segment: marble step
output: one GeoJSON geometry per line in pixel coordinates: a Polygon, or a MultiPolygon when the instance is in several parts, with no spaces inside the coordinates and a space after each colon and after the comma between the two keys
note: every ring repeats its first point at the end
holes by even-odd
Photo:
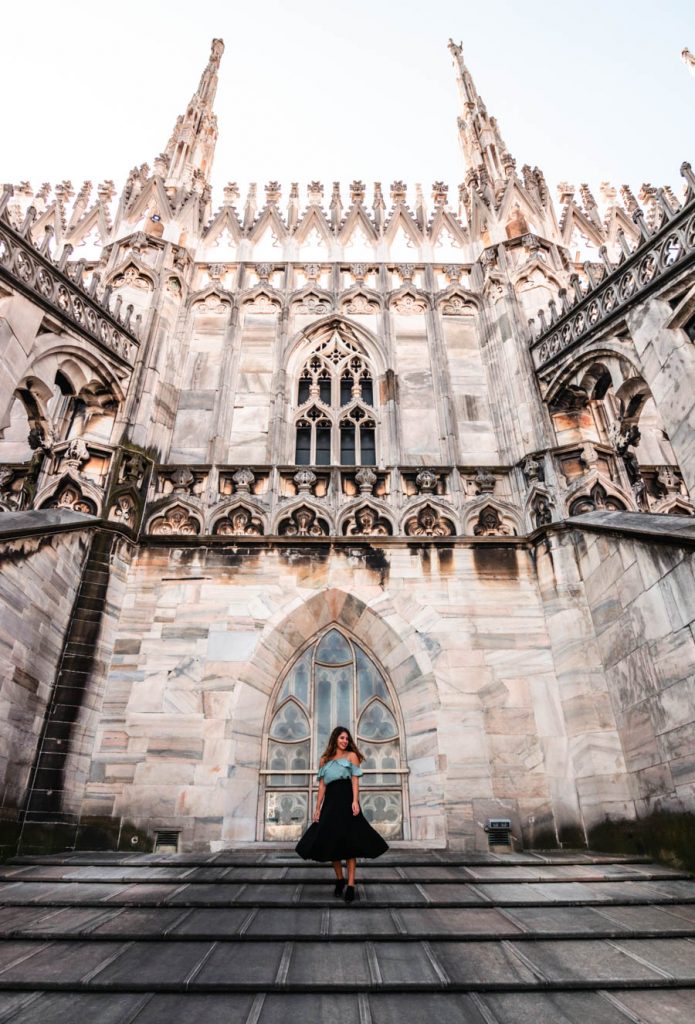
{"type": "Polygon", "coordinates": [[[695,879],[643,859],[584,856],[489,858],[394,855],[359,867],[358,901],[350,907],[333,896],[329,867],[305,865],[288,855],[226,853],[193,857],[73,855],[23,859],[3,866],[0,876],[0,1024],[86,1024],[146,1024],[204,1019],[207,1024],[323,1023],[337,1016],[343,1024],[611,1024],[691,1024],[695,1019],[695,879]]]}
{"type": "Polygon", "coordinates": [[[0,992],[0,1024],[120,1024],[187,1024],[202,1021],[206,1024],[325,1024],[333,1020],[347,1024],[527,1024],[693,1024],[693,992],[689,989],[664,989],[491,993],[286,993],[124,993],[0,992]]]}
{"type": "Polygon", "coordinates": [[[399,992],[577,990],[668,987],[695,988],[695,943],[688,939],[644,939],[628,937],[606,941],[593,938],[520,942],[514,937],[464,943],[460,940],[397,942],[384,938],[360,939],[334,944],[328,938],[317,941],[268,941],[252,946],[242,939],[194,941],[10,941],[0,942],[0,990],[110,991],[123,992],[164,991],[187,993],[198,991],[331,992],[395,991],[399,992]]]}
{"type": "Polygon", "coordinates": [[[603,908],[540,906],[507,910],[498,907],[470,908],[372,909],[356,905],[349,907],[337,900],[331,907],[311,909],[243,908],[211,908],[207,909],[80,907],[58,909],[44,906],[7,907],[0,909],[0,939],[109,941],[114,938],[125,941],[205,941],[244,937],[247,942],[330,940],[334,942],[389,937],[390,941],[410,942],[422,939],[430,940],[491,941],[512,935],[516,941],[533,941],[537,939],[640,937],[695,937],[695,906],[674,904],[668,907],[611,905],[603,908]]]}

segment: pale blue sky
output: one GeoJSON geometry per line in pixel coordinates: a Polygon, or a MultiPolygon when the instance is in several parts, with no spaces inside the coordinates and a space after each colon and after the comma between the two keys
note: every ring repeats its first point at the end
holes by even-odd
{"type": "Polygon", "coordinates": [[[150,161],[164,147],[174,121],[195,88],[213,36],[222,36],[226,45],[216,106],[220,128],[214,176],[216,206],[226,180],[288,183],[313,179],[342,182],[344,199],[351,179],[422,182],[427,193],[434,179],[447,180],[453,198],[464,173],[456,131],[457,96],[447,43],[449,36],[463,42],[464,55],[478,87],[518,164],[539,164],[553,188],[558,181],[589,182],[597,192],[600,181],[680,185],[679,167],[683,158],[695,162],[695,80],[679,57],[684,45],[695,51],[695,3],[667,0],[657,5],[645,0],[587,0],[578,6],[543,0],[439,0],[434,4],[415,0],[323,0],[263,0],[254,4],[237,0],[123,0],[107,7],[82,0],[36,0],[3,11],[4,58],[0,64],[5,142],[0,160],[0,180],[52,181],[113,178],[119,187],[132,164],[150,161]]]}

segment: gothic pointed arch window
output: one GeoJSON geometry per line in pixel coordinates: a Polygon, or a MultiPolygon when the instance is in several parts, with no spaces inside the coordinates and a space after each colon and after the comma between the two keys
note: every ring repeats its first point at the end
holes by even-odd
{"type": "Polygon", "coordinates": [[[295,439],[295,464],[300,465],[377,465],[376,433],[377,429],[377,414],[375,403],[374,373],[367,359],[354,343],[336,331],[318,344],[303,364],[296,386],[296,407],[294,419],[295,439]]]}
{"type": "Polygon", "coordinates": [[[407,771],[404,755],[402,722],[397,700],[376,661],[351,637],[335,626],[317,636],[292,664],[280,683],[270,708],[265,732],[262,807],[263,825],[260,837],[266,840],[296,840],[307,827],[316,798],[316,771],[331,730],[338,724],[348,727],[365,757],[360,798],[362,809],[369,821],[389,840],[407,837],[407,771]]]}

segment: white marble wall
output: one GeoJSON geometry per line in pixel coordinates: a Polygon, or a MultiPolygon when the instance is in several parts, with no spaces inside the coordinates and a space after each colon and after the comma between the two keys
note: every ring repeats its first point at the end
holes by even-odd
{"type": "Polygon", "coordinates": [[[529,554],[523,547],[440,548],[392,543],[379,554],[380,564],[374,568],[374,549],[353,547],[231,549],[154,547],[142,549],[130,569],[91,757],[91,776],[78,800],[82,814],[111,814],[133,820],[143,828],[181,827],[185,845],[203,847],[257,839],[261,741],[268,704],[281,672],[310,637],[333,621],[345,628],[382,663],[398,695],[405,720],[412,837],[432,845],[448,843],[456,848],[486,846],[482,817],[511,813],[518,829],[555,834],[554,787],[544,736],[561,726],[547,713],[548,693],[556,694],[557,684],[544,615],[529,554]]]}
{"type": "Polygon", "coordinates": [[[13,818],[23,803],[33,761],[58,665],[69,620],[89,542],[89,531],[76,532],[0,542],[0,790],[2,797],[0,816],[13,818]]]}
{"type": "Polygon", "coordinates": [[[630,792],[640,814],[663,808],[692,810],[695,806],[695,557],[691,551],[664,543],[651,545],[635,539],[587,532],[573,535],[598,652],[602,663],[629,777],[630,792]]]}

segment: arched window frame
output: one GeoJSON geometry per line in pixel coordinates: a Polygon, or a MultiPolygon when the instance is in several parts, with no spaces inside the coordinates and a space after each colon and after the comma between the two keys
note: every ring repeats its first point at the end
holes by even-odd
{"type": "Polygon", "coordinates": [[[375,403],[376,379],[372,364],[353,343],[344,339],[337,331],[314,348],[303,363],[294,386],[294,464],[315,466],[336,465],[373,466],[377,464],[377,445],[378,417],[375,403]]]}
{"type": "Polygon", "coordinates": [[[302,828],[308,824],[316,796],[316,773],[325,738],[319,733],[319,718],[317,669],[349,669],[352,689],[352,721],[331,724],[347,724],[366,757],[361,789],[364,802],[369,805],[370,801],[397,798],[400,802],[400,835],[386,838],[410,838],[408,789],[404,722],[399,702],[387,673],[373,653],[343,628],[334,623],[313,636],[296,655],[278,681],[268,706],[263,737],[257,838],[262,842],[284,837],[271,835],[265,826],[269,798],[300,797],[306,807],[302,828]],[[310,737],[279,741],[270,734],[276,718],[293,701],[308,719],[310,737]],[[383,738],[360,737],[358,729],[366,713],[375,703],[384,707],[396,724],[396,735],[383,738]],[[309,746],[309,767],[300,771],[288,764],[287,770],[281,773],[271,762],[275,745],[281,741],[289,749],[309,746]],[[322,641],[335,630],[349,646],[351,660],[332,663],[317,657],[322,641]],[[366,657],[378,674],[380,684],[362,700],[362,678],[360,674],[360,655],[366,657]],[[369,763],[376,749],[396,747],[398,764],[385,770],[378,762],[372,768],[369,763]],[[306,687],[306,702],[290,689],[295,670],[303,660],[308,672],[306,687]]]}

